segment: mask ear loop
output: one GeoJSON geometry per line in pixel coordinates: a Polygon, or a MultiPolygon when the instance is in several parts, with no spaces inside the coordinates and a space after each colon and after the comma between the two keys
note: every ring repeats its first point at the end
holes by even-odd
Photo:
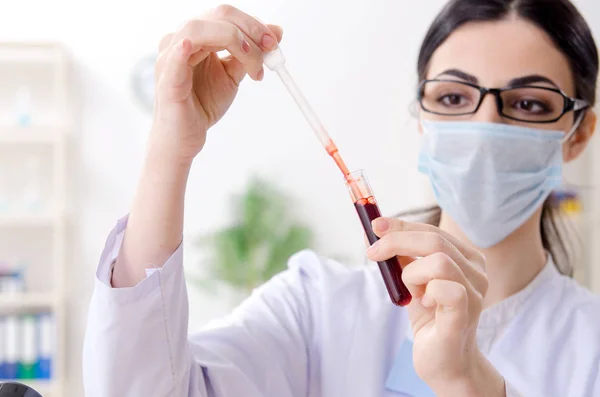
{"type": "Polygon", "coordinates": [[[581,124],[585,116],[585,111],[582,111],[572,128],[563,139],[561,142],[561,144],[568,142],[575,133],[581,124]]]}
{"type": "MultiPolygon", "coordinates": [[[[565,144],[566,143],[570,140],[577,130],[581,124],[585,116],[585,111],[582,111],[572,128],[561,141],[561,145],[565,144]]],[[[562,178],[562,184],[565,185],[566,183],[565,178],[564,180],[565,176],[563,173],[562,178]]]]}

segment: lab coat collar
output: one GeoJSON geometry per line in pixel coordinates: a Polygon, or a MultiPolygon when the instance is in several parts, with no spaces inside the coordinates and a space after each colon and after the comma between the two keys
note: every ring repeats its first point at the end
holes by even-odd
{"type": "Polygon", "coordinates": [[[525,288],[511,296],[492,306],[482,311],[478,325],[478,329],[495,329],[509,323],[516,315],[522,306],[537,289],[542,285],[560,276],[551,254],[547,251],[547,261],[545,266],[538,274],[525,288]]]}

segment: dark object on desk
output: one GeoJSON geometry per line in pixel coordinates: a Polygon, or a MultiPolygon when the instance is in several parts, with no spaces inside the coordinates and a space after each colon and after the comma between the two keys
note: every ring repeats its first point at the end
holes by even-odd
{"type": "Polygon", "coordinates": [[[15,382],[10,382],[6,383],[0,383],[0,397],[43,397],[33,389],[25,385],[15,382]]]}

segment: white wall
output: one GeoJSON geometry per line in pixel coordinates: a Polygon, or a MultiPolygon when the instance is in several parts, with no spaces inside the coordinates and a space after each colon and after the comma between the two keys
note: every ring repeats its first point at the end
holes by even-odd
{"type": "MultiPolygon", "coordinates": [[[[72,53],[75,62],[74,79],[80,100],[81,124],[77,134],[75,174],[76,187],[74,261],[70,275],[70,396],[81,395],[80,352],[88,300],[93,286],[93,272],[107,233],[118,218],[128,211],[142,159],[150,118],[142,112],[133,99],[129,81],[131,69],[140,57],[154,50],[161,35],[219,2],[183,0],[131,0],[77,1],[20,0],[2,3],[0,10],[0,40],[57,40],[63,42],[72,53]]],[[[283,47],[287,55],[289,68],[327,126],[351,168],[366,168],[383,211],[388,213],[424,204],[429,197],[422,178],[415,171],[417,132],[409,110],[416,86],[415,63],[420,40],[443,0],[407,1],[240,0],[231,3],[266,21],[281,24],[285,30],[283,47]]],[[[242,187],[250,173],[259,172],[277,180],[298,198],[300,211],[317,233],[320,252],[346,255],[354,264],[362,261],[364,248],[362,233],[340,176],[275,76],[268,74],[263,83],[244,81],[239,97],[225,119],[211,131],[207,146],[195,163],[188,190],[186,216],[187,264],[193,268],[197,260],[188,241],[197,234],[223,224],[227,219],[225,203],[229,194],[242,187]]],[[[193,292],[191,325],[193,329],[227,310],[227,301],[203,300],[200,294],[193,292]]],[[[579,0],[579,4],[595,28],[600,22],[600,10],[593,0],[579,0]]]]}

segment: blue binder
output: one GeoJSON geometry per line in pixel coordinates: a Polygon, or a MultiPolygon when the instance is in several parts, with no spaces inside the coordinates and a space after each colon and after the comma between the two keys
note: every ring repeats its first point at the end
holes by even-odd
{"type": "Polygon", "coordinates": [[[51,314],[47,313],[38,315],[37,338],[38,355],[36,365],[36,378],[41,379],[50,379],[52,375],[53,338],[53,318],[51,314]]]}
{"type": "Polygon", "coordinates": [[[6,365],[6,346],[5,317],[0,315],[0,379],[6,379],[5,367],[6,365]]]}

